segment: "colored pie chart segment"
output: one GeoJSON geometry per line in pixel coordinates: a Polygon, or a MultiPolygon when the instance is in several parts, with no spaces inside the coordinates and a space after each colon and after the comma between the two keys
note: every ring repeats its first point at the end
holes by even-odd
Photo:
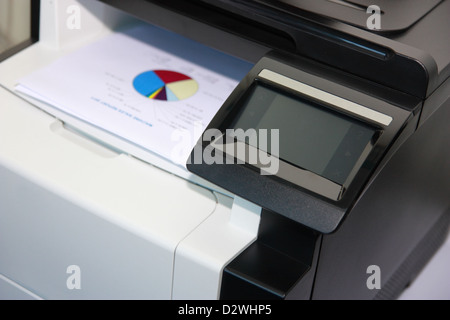
{"type": "Polygon", "coordinates": [[[139,75],[134,79],[133,84],[136,91],[147,98],[155,100],[168,101],[180,101],[191,97],[198,91],[199,87],[198,82],[186,75],[177,72],[165,70],[154,70],[145,72],[139,75]]]}

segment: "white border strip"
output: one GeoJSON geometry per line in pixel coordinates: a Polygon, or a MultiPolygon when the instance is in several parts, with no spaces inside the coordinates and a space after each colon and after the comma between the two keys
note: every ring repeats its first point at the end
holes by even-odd
{"type": "Polygon", "coordinates": [[[259,77],[278,83],[286,87],[308,96],[319,100],[356,115],[378,123],[385,126],[389,126],[393,120],[392,117],[342,98],[305,84],[264,68],[259,74],[259,77]]]}

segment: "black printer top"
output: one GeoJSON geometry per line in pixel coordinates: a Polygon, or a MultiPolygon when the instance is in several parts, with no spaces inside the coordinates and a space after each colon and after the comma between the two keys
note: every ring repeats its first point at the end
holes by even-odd
{"type": "Polygon", "coordinates": [[[114,0],[100,0],[115,7],[130,13],[150,23],[175,32],[224,52],[255,63],[270,51],[274,50],[291,53],[308,58],[379,85],[423,99],[429,97],[450,75],[450,0],[233,0],[130,0],[126,1],[114,0]],[[367,23],[371,16],[367,9],[371,5],[377,5],[380,9],[381,20],[380,29],[368,28],[367,23]]]}
{"type": "Polygon", "coordinates": [[[382,22],[379,29],[372,29],[376,32],[396,32],[406,30],[422,18],[437,5],[443,0],[398,0],[394,1],[390,0],[257,0],[257,1],[278,7],[283,6],[292,10],[304,10],[344,22],[364,29],[368,29],[367,23],[368,17],[368,13],[376,13],[376,11],[372,11],[373,5],[380,9],[379,13],[382,17],[382,22]]]}

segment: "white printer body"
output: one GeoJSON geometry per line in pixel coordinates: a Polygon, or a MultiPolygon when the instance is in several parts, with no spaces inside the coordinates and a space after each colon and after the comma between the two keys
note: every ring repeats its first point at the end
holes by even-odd
{"type": "MultiPolygon", "coordinates": [[[[86,0],[42,0],[40,6],[40,26],[39,41],[0,63],[0,298],[8,299],[220,299],[222,276],[225,267],[256,240],[260,223],[261,208],[209,182],[150,152],[55,109],[49,110],[42,104],[31,102],[16,93],[14,88],[19,79],[76,50],[107,36],[119,27],[128,24],[141,23],[127,14],[98,1],[86,0]]],[[[369,279],[371,273],[362,276],[369,279]]]]}
{"type": "Polygon", "coordinates": [[[62,113],[48,114],[15,94],[14,87],[18,79],[70,52],[108,35],[119,25],[131,22],[128,16],[95,1],[60,1],[41,1],[40,41],[2,63],[0,67],[1,86],[0,191],[0,298],[37,297],[47,299],[218,299],[222,267],[253,241],[257,232],[259,217],[258,207],[234,201],[233,197],[198,185],[187,171],[157,156],[62,113]],[[81,27],[72,29],[66,26],[79,13],[81,27]],[[70,129],[74,128],[95,137],[99,143],[70,129]],[[104,146],[113,146],[118,152],[104,146]]]}

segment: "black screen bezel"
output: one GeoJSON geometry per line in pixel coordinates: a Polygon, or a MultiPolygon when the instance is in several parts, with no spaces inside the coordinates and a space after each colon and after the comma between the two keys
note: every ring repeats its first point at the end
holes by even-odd
{"type": "MultiPolygon", "coordinates": [[[[207,127],[205,132],[211,129],[225,133],[242,106],[242,101],[255,81],[263,81],[272,86],[278,84],[258,76],[266,69],[279,74],[283,76],[360,105],[366,108],[387,116],[391,121],[385,124],[362,117],[355,116],[357,119],[380,128],[379,135],[370,153],[341,198],[336,201],[281,179],[275,176],[262,176],[256,168],[247,164],[224,165],[218,164],[195,163],[191,162],[199,151],[211,151],[210,142],[201,137],[190,156],[186,166],[189,171],[218,186],[267,210],[268,209],[322,233],[330,233],[334,231],[359,198],[374,175],[379,170],[385,156],[414,116],[411,112],[395,104],[364,91],[359,91],[344,83],[348,79],[344,77],[343,83],[328,78],[331,71],[310,61],[284,53],[272,52],[260,60],[239,84],[221,107],[207,127]]],[[[353,116],[343,109],[332,105],[326,106],[348,115],[353,116]]],[[[319,102],[312,97],[307,98],[319,102]]],[[[289,92],[289,88],[282,89],[289,92]]]]}
{"type": "MultiPolygon", "coordinates": [[[[255,79],[247,91],[236,104],[236,112],[231,113],[228,118],[224,123],[224,127],[236,129],[236,124],[242,117],[250,100],[253,99],[255,91],[257,87],[262,87],[276,92],[277,94],[288,97],[306,104],[309,106],[326,112],[348,121],[357,122],[365,127],[370,128],[373,132],[371,139],[367,143],[367,147],[371,150],[364,150],[366,154],[360,154],[351,171],[347,176],[344,183],[333,181],[335,183],[341,184],[345,191],[352,181],[353,179],[351,175],[354,171],[360,169],[358,164],[365,160],[370,155],[366,152],[371,152],[377,141],[381,136],[383,131],[381,127],[375,125],[362,120],[356,117],[339,112],[323,103],[311,99],[303,95],[293,91],[280,85],[274,84],[261,79],[255,79]]],[[[305,170],[332,181],[329,177],[313,172],[307,168],[304,168],[295,163],[285,160],[280,154],[279,159],[284,162],[289,164],[299,169],[305,170]]],[[[261,111],[261,117],[268,110],[269,106],[261,111]]]]}

